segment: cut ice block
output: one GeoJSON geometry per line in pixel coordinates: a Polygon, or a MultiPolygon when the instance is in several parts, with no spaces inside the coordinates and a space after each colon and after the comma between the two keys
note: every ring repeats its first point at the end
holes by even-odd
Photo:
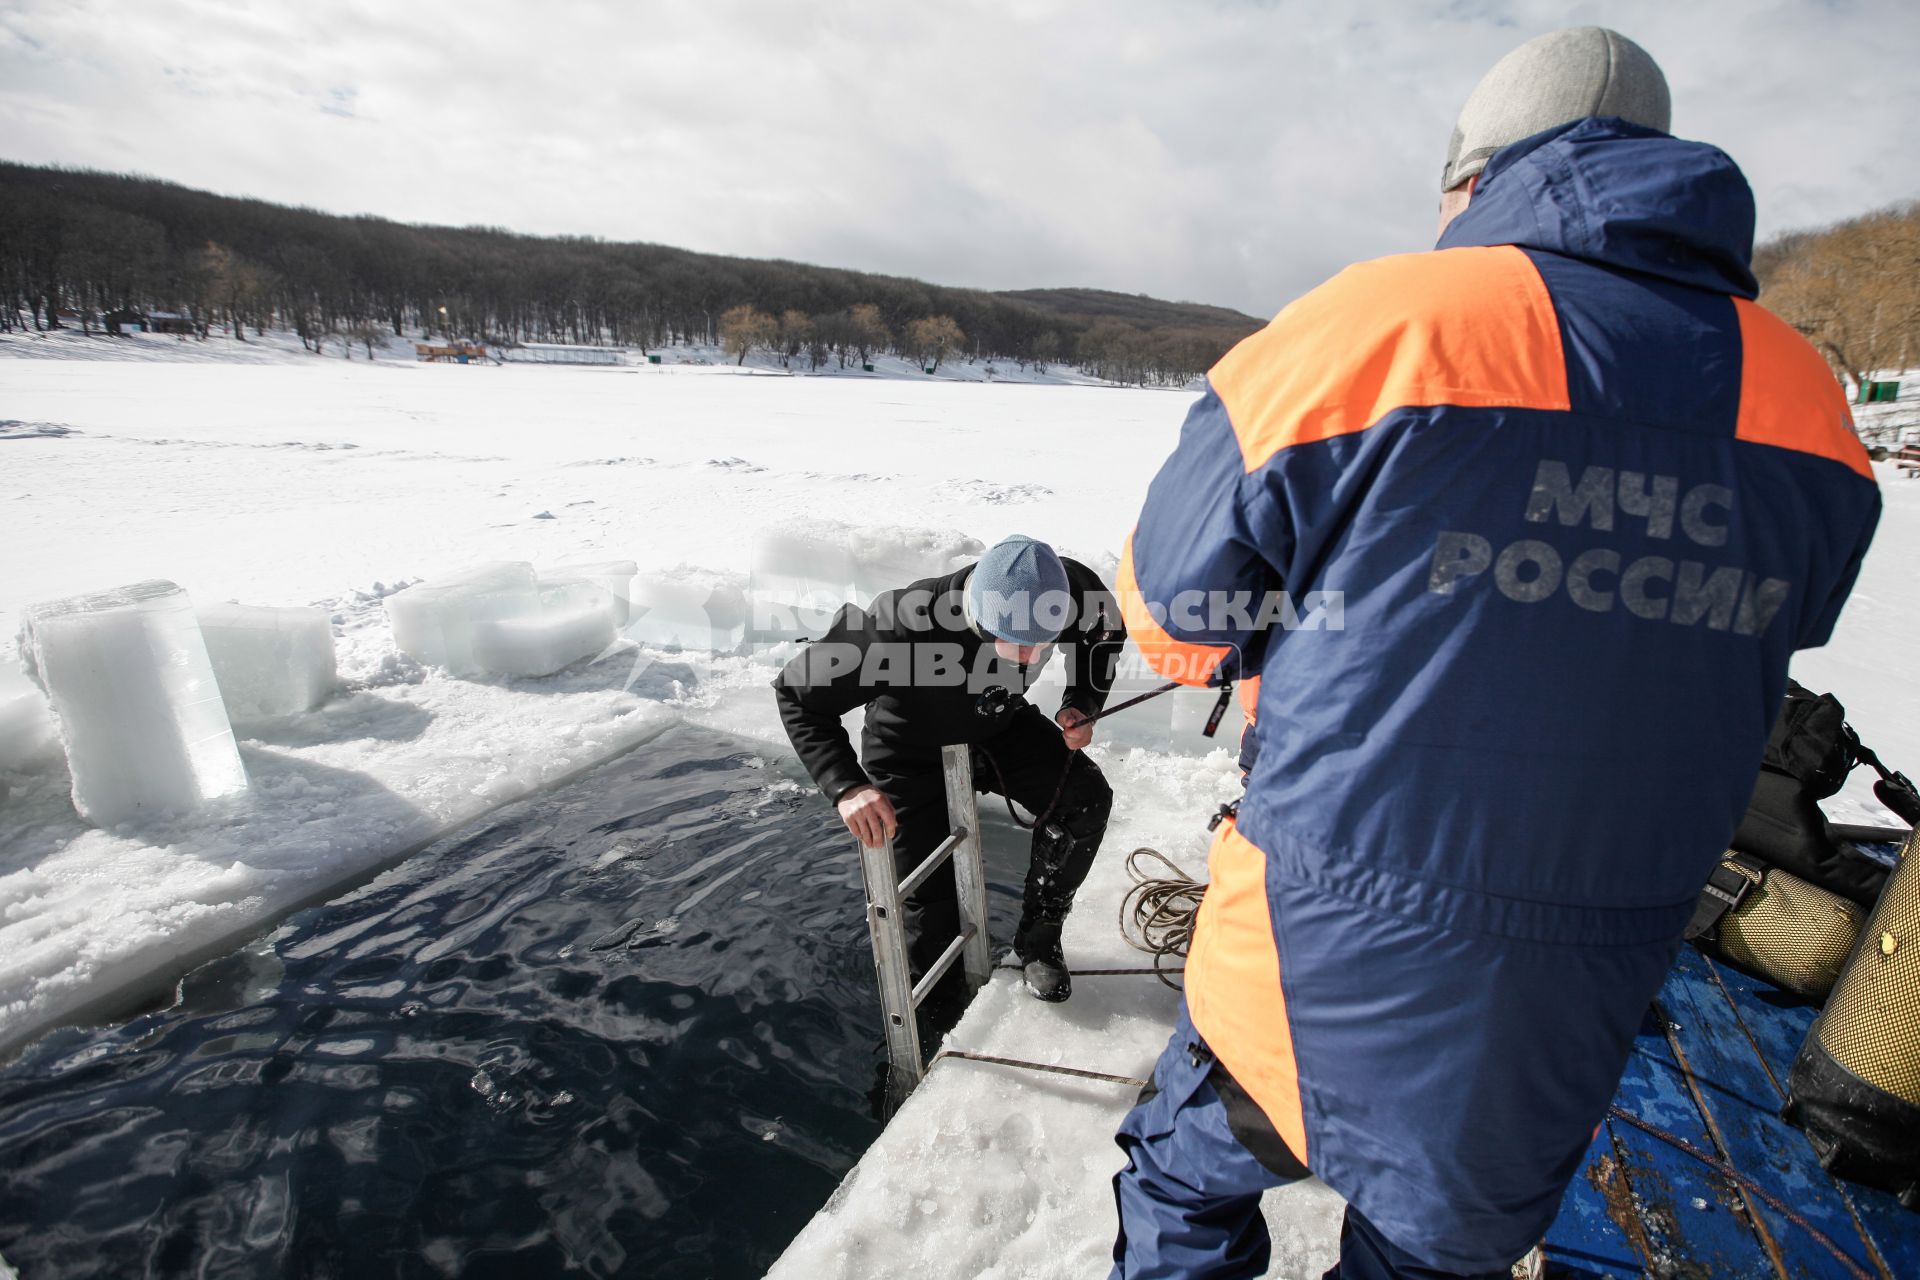
{"type": "Polygon", "coordinates": [[[25,769],[57,756],[59,743],[45,693],[22,672],[10,666],[0,667],[0,770],[25,769]]]}
{"type": "Polygon", "coordinates": [[[879,593],[904,587],[917,580],[941,576],[976,559],[986,548],[979,540],[939,530],[890,526],[849,529],[848,544],[853,567],[854,602],[865,608],[879,593]]]}
{"type": "Polygon", "coordinates": [[[539,573],[539,579],[542,585],[578,580],[591,581],[603,587],[615,601],[614,620],[616,625],[624,625],[630,617],[630,587],[637,570],[637,564],[629,559],[602,562],[562,565],[539,573]]]}
{"type": "Polygon", "coordinates": [[[722,653],[737,652],[745,637],[748,610],[745,595],[738,587],[696,578],[662,574],[642,574],[633,579],[632,614],[623,634],[643,644],[722,653]]]}
{"type": "Polygon", "coordinates": [[[751,575],[752,626],[755,633],[768,638],[816,637],[825,631],[838,609],[855,598],[853,559],[844,539],[786,525],[762,531],[754,542],[751,575]]]}
{"type": "Polygon", "coordinates": [[[544,676],[605,650],[615,638],[614,601],[607,591],[596,584],[585,581],[547,585],[538,591],[538,609],[529,613],[475,622],[472,631],[472,655],[479,667],[493,673],[516,676],[544,676]]]}
{"type": "Polygon", "coordinates": [[[445,667],[456,674],[472,674],[482,669],[474,658],[474,629],[480,622],[535,615],[540,611],[540,596],[531,564],[524,562],[496,562],[413,586],[386,598],[383,604],[392,623],[397,647],[420,662],[445,667]]]}
{"type": "Polygon", "coordinates": [[[757,599],[772,603],[811,608],[834,608],[853,599],[855,571],[852,556],[844,540],[793,527],[777,527],[760,532],[753,549],[751,585],[757,599]]]}
{"type": "Polygon", "coordinates": [[[246,791],[248,783],[190,599],[171,582],[153,580],[101,593],[29,606],[22,635],[35,675],[47,692],[71,770],[73,802],[80,815],[100,826],[193,809],[205,801],[246,791]]]}
{"type": "Polygon", "coordinates": [[[330,616],[324,609],[258,607],[223,602],[198,609],[200,625],[214,673],[230,717],[236,721],[256,721],[296,714],[313,708],[325,700],[337,683],[334,643],[330,616]]]}

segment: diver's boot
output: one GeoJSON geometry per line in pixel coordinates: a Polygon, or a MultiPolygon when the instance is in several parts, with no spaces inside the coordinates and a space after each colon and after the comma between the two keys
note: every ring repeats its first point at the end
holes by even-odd
{"type": "Polygon", "coordinates": [[[1060,941],[1063,920],[1042,918],[1030,923],[1023,921],[1015,940],[1015,953],[1022,966],[1024,985],[1035,998],[1049,1002],[1064,1002],[1071,996],[1071,978],[1064,959],[1060,941]]]}

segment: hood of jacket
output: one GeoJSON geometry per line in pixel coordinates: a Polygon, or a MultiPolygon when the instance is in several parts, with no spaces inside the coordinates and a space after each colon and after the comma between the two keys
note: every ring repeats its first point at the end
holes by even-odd
{"type": "Polygon", "coordinates": [[[1510,145],[1491,158],[1466,210],[1449,225],[1436,247],[1511,245],[1543,250],[1751,300],[1759,290],[1751,268],[1755,215],[1753,193],[1737,165],[1717,147],[1681,139],[1615,118],[1592,117],[1556,127],[1510,145]]]}

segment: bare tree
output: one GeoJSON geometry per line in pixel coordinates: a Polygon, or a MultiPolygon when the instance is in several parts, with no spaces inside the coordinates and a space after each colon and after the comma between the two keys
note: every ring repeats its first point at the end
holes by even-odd
{"type": "Polygon", "coordinates": [[[878,306],[872,303],[861,303],[853,306],[849,313],[855,347],[862,364],[869,363],[874,352],[886,346],[891,336],[878,306]]]}
{"type": "Polygon", "coordinates": [[[803,311],[788,308],[781,316],[778,323],[776,340],[783,366],[788,365],[793,357],[799,354],[811,338],[813,323],[803,311]]]}
{"type": "Polygon", "coordinates": [[[744,360],[755,348],[772,347],[777,338],[778,327],[773,318],[749,305],[740,305],[727,310],[719,318],[720,335],[724,350],[736,356],[736,364],[744,364],[744,360]]]}
{"type": "Polygon", "coordinates": [[[1880,370],[1903,369],[1920,356],[1920,203],[1880,210],[1815,233],[1793,233],[1761,247],[1755,254],[1755,268],[1763,284],[1762,302],[1814,343],[1841,377],[1860,386],[1880,370]]]}
{"type": "Polygon", "coordinates": [[[927,317],[911,322],[907,329],[907,345],[917,362],[931,372],[937,369],[944,358],[950,353],[963,347],[966,340],[963,331],[951,317],[940,315],[927,317]]]}

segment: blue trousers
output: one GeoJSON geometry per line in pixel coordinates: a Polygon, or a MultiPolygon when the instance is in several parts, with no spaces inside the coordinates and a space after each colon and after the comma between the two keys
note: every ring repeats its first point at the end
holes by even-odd
{"type": "MultiPolygon", "coordinates": [[[[1266,1275],[1272,1244],[1259,1205],[1261,1192],[1298,1179],[1262,1164],[1233,1132],[1226,1105],[1210,1080],[1216,1063],[1183,1008],[1169,1045],[1156,1064],[1151,1084],[1120,1126],[1116,1139],[1129,1161],[1113,1180],[1119,1221],[1111,1280],[1225,1280],[1266,1275]]],[[[1457,1273],[1431,1268],[1385,1239],[1364,1217],[1349,1207],[1342,1227],[1340,1260],[1322,1280],[1455,1280],[1457,1273]]],[[[1506,1280],[1506,1271],[1482,1275],[1506,1280]]]]}

